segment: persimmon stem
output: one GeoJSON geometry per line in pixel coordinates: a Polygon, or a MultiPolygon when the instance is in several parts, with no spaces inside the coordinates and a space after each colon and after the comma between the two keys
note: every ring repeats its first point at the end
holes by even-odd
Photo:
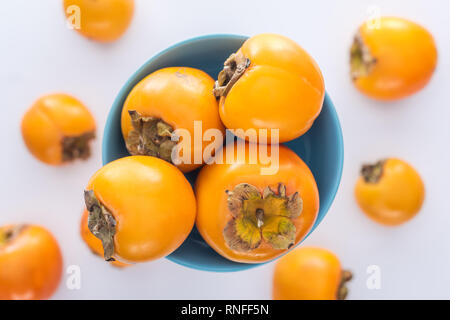
{"type": "Polygon", "coordinates": [[[72,161],[76,159],[80,159],[84,160],[90,157],[91,151],[89,144],[90,141],[95,138],[95,132],[91,131],[86,133],[79,136],[69,136],[63,137],[62,144],[62,158],[63,162],[67,162],[72,161]]]}
{"type": "Polygon", "coordinates": [[[229,58],[225,61],[223,70],[218,74],[218,79],[215,83],[215,86],[213,90],[213,93],[216,98],[225,97],[229,92],[234,85],[240,78],[244,74],[246,70],[250,65],[251,61],[240,52],[231,54],[229,58]]]}
{"type": "Polygon", "coordinates": [[[340,284],[338,288],[337,295],[337,299],[340,300],[345,300],[348,294],[348,290],[349,291],[346,285],[353,277],[353,274],[348,270],[343,270],[341,276],[341,280],[340,284]]]}
{"type": "Polygon", "coordinates": [[[277,193],[273,191],[270,187],[266,187],[262,193],[255,186],[245,183],[241,183],[232,190],[226,190],[228,207],[230,213],[232,217],[224,229],[223,234],[225,240],[228,246],[235,251],[246,252],[258,248],[263,241],[275,249],[282,250],[290,248],[295,242],[296,229],[294,221],[302,212],[302,200],[297,192],[287,196],[285,184],[279,183],[277,193]]]}
{"type": "Polygon", "coordinates": [[[373,57],[369,49],[364,43],[360,33],[359,32],[355,35],[353,43],[350,50],[350,58],[351,74],[353,81],[361,77],[369,75],[373,68],[377,62],[377,58],[373,57]]]}
{"type": "Polygon", "coordinates": [[[257,208],[255,216],[256,214],[257,224],[258,228],[262,227],[264,224],[264,211],[265,210],[257,208]]]}
{"type": "Polygon", "coordinates": [[[129,133],[126,139],[126,146],[131,155],[148,155],[157,157],[172,163],[172,151],[177,142],[172,140],[173,127],[168,124],[161,119],[150,117],[145,117],[135,110],[129,110],[129,115],[130,115],[133,128],[129,133]]]}
{"type": "Polygon", "coordinates": [[[88,219],[88,227],[92,234],[96,237],[102,241],[104,252],[104,259],[107,261],[116,261],[113,257],[115,251],[114,246],[114,236],[116,232],[116,221],[112,214],[101,204],[94,194],[93,190],[84,191],[84,195],[86,207],[89,212],[88,219]]]}
{"type": "Polygon", "coordinates": [[[27,226],[28,225],[22,224],[18,225],[17,225],[0,228],[0,247],[6,245],[15,239],[27,226]]]}
{"type": "Polygon", "coordinates": [[[385,162],[385,160],[381,160],[373,164],[367,164],[362,166],[361,170],[361,174],[363,178],[366,183],[377,183],[381,178],[383,174],[383,170],[385,162]]]}

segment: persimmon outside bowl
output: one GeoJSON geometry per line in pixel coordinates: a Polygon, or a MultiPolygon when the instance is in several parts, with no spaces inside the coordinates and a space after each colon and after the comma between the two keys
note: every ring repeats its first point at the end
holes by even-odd
{"type": "MultiPolygon", "coordinates": [[[[138,82],[151,73],[161,68],[175,66],[186,66],[200,69],[206,72],[215,79],[222,68],[224,62],[229,55],[237,50],[248,37],[238,35],[208,35],[187,40],[174,45],[158,54],[149,60],[138,70],[133,74],[120,91],[112,106],[106,123],[102,147],[103,165],[122,157],[129,156],[121,132],[121,113],[123,105],[129,93],[138,82]]],[[[310,233],[318,226],[325,216],[337,192],[341,177],[343,166],[343,137],[337,114],[330,98],[326,95],[321,113],[310,130],[302,136],[285,144],[300,156],[308,165],[315,177],[318,186],[320,198],[320,209],[317,220],[310,233]]],[[[238,271],[252,268],[262,264],[250,264],[238,263],[225,259],[208,246],[195,228],[184,243],[174,252],[166,258],[181,265],[200,270],[220,272],[238,271]]],[[[187,179],[193,184],[199,170],[186,174],[187,179]]]]}

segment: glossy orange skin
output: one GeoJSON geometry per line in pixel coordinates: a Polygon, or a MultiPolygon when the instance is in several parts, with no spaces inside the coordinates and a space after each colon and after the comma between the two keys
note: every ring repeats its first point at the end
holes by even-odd
{"type": "Polygon", "coordinates": [[[192,171],[204,163],[194,164],[194,158],[195,148],[201,148],[202,155],[204,148],[211,142],[203,141],[203,144],[194,145],[194,121],[202,121],[202,129],[204,133],[208,129],[218,129],[223,132],[225,131],[220,119],[218,111],[218,104],[212,93],[214,81],[209,75],[202,71],[197,69],[184,67],[171,67],[158,70],[142,80],[133,88],[124,104],[122,112],[122,132],[125,140],[132,128],[131,119],[128,112],[130,110],[135,110],[144,116],[151,116],[162,119],[164,121],[175,129],[185,129],[189,131],[191,138],[191,164],[181,164],[177,167],[184,172],[192,171]]]}
{"type": "Polygon", "coordinates": [[[21,128],[23,139],[28,149],[36,158],[45,163],[52,165],[63,165],[62,150],[62,141],[63,137],[79,136],[85,133],[95,131],[96,128],[95,119],[85,105],[77,99],[67,94],[51,94],[40,98],[27,110],[22,119],[21,128]]]}
{"type": "Polygon", "coordinates": [[[64,10],[67,18],[74,14],[68,10],[69,7],[75,5],[79,7],[81,15],[80,20],[80,29],[74,29],[84,36],[91,39],[102,42],[111,42],[116,40],[122,36],[128,28],[131,23],[134,13],[134,0],[64,0],[64,10]]]}
{"type": "Polygon", "coordinates": [[[422,89],[429,81],[437,65],[437,49],[432,35],[423,27],[411,21],[396,17],[383,17],[379,20],[380,28],[372,28],[366,23],[359,28],[359,33],[365,45],[377,62],[368,76],[358,78],[354,83],[361,92],[373,98],[383,100],[394,100],[406,97],[422,89]]]}
{"type": "Polygon", "coordinates": [[[270,140],[270,129],[279,129],[279,136],[280,142],[285,142],[296,138],[307,132],[321,111],[325,93],[324,81],[319,67],[310,55],[295,42],[283,36],[274,34],[260,34],[248,39],[238,51],[251,60],[251,65],[232,88],[226,97],[220,97],[220,116],[227,129],[269,129],[268,136],[270,140]]]}
{"type": "Polygon", "coordinates": [[[342,272],[340,261],[332,252],[321,248],[309,247],[301,247],[290,252],[284,256],[276,263],[273,280],[273,299],[278,300],[336,300],[342,272]]]}
{"type": "Polygon", "coordinates": [[[62,274],[62,256],[57,242],[53,236],[45,229],[39,226],[31,225],[26,227],[15,239],[3,246],[0,246],[0,300],[41,300],[50,298],[57,289],[61,280],[62,274]]]}
{"type": "Polygon", "coordinates": [[[417,214],[422,206],[425,195],[425,188],[422,180],[419,174],[412,166],[400,159],[391,158],[386,161],[381,178],[377,183],[367,183],[361,176],[358,180],[355,187],[355,196],[358,204],[364,213],[373,220],[383,225],[394,226],[402,224],[411,219],[417,214]]]}
{"type": "MultiPolygon", "coordinates": [[[[279,145],[279,169],[277,173],[272,175],[261,175],[261,168],[265,167],[258,158],[258,164],[250,164],[248,155],[249,145],[246,143],[246,156],[245,161],[236,161],[232,164],[216,164],[206,165],[199,173],[195,186],[198,210],[196,224],[198,230],[206,242],[218,253],[229,260],[246,263],[259,263],[268,261],[283,254],[287,250],[278,250],[263,242],[257,249],[246,252],[240,252],[230,249],[226,243],[223,235],[223,231],[227,223],[232,217],[227,205],[227,197],[226,190],[231,190],[240,183],[248,183],[258,188],[262,192],[265,187],[269,186],[276,191],[279,183],[285,184],[288,196],[298,191],[303,200],[303,210],[299,217],[293,221],[296,228],[295,245],[302,241],[312,227],[317,217],[319,206],[319,195],[315,180],[309,168],[293,151],[284,146],[279,145]]],[[[216,157],[222,157],[226,151],[221,150],[216,157]]],[[[268,146],[269,150],[275,146],[268,146]]],[[[234,148],[229,145],[225,148],[234,148]]]]}
{"type": "MultiPolygon", "coordinates": [[[[85,209],[82,216],[80,227],[80,233],[83,240],[93,253],[98,256],[103,257],[103,248],[101,240],[94,236],[90,231],[88,227],[88,211],[85,209]]],[[[117,260],[110,262],[113,266],[118,267],[125,267],[130,265],[117,260]]]]}
{"type": "Polygon", "coordinates": [[[132,156],[116,160],[104,166],[90,180],[85,190],[93,190],[96,197],[110,212],[116,220],[116,233],[114,239],[116,259],[125,262],[140,262],[152,260],[167,256],[180,246],[189,234],[195,222],[196,208],[195,197],[191,186],[182,173],[174,166],[160,159],[149,156],[132,156]]]}

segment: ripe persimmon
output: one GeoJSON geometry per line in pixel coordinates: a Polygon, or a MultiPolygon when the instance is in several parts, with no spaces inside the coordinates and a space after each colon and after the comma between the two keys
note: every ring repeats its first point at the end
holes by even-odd
{"type": "Polygon", "coordinates": [[[393,226],[401,224],[413,218],[419,211],[423,204],[425,193],[425,188],[422,179],[416,170],[410,165],[402,160],[394,158],[379,161],[372,165],[364,165],[361,170],[361,174],[355,186],[355,196],[358,204],[365,214],[373,220],[381,224],[393,226]]]}
{"type": "MultiPolygon", "coordinates": [[[[297,138],[309,130],[321,110],[325,93],[324,81],[319,67],[310,55],[295,42],[283,36],[274,34],[260,34],[248,39],[237,52],[231,55],[225,63],[223,71],[219,74],[214,91],[215,96],[220,98],[220,116],[225,126],[230,129],[241,129],[245,131],[249,129],[267,129],[267,138],[271,139],[271,129],[279,129],[279,141],[284,142],[297,138]]],[[[249,138],[238,133],[239,138],[249,138]]]]}
{"type": "MultiPolygon", "coordinates": [[[[98,256],[103,257],[103,248],[101,240],[94,236],[91,232],[88,227],[88,218],[89,212],[85,209],[82,216],[80,227],[80,233],[83,240],[93,253],[98,256]]],[[[113,266],[118,267],[125,267],[130,265],[119,261],[115,260],[110,262],[113,266]]]]}
{"type": "Polygon", "coordinates": [[[42,97],[36,101],[24,115],[22,120],[21,127],[22,135],[25,143],[30,152],[38,159],[48,164],[55,165],[60,165],[78,159],[86,159],[91,155],[90,150],[89,143],[95,136],[96,125],[95,120],[89,110],[77,99],[66,94],[50,94],[42,97]]]}
{"type": "Polygon", "coordinates": [[[341,300],[345,299],[348,293],[346,283],[351,280],[352,276],[351,272],[342,269],[339,259],[331,252],[322,248],[308,247],[302,247],[292,251],[280,258],[275,267],[273,282],[273,299],[278,300],[341,300]]]}
{"type": "Polygon", "coordinates": [[[7,225],[0,228],[0,300],[41,300],[50,298],[58,287],[62,276],[62,256],[57,242],[50,232],[40,226],[32,225],[7,225]]]}
{"type": "Polygon", "coordinates": [[[228,145],[217,154],[215,159],[228,158],[218,163],[208,164],[200,171],[196,183],[196,191],[198,212],[196,222],[197,229],[208,244],[223,257],[233,261],[247,263],[258,263],[268,261],[281,255],[304,239],[316,220],[319,208],[319,195],[315,180],[309,168],[296,154],[285,146],[272,145],[252,145],[245,143],[245,156],[228,157],[227,153],[234,148],[234,152],[240,149],[237,145],[228,145]],[[262,174],[261,168],[268,168],[269,164],[261,157],[260,149],[267,147],[268,153],[273,154],[278,149],[278,170],[268,174],[262,174]],[[250,153],[253,147],[260,155],[252,160],[250,153]]]}
{"type": "Polygon", "coordinates": [[[101,240],[103,247],[103,255],[106,261],[139,262],[152,260],[166,256],[178,248],[187,237],[194,225],[196,212],[196,202],[192,187],[182,173],[176,167],[165,161],[151,156],[129,156],[109,163],[95,173],[88,183],[85,192],[86,207],[89,212],[88,228],[94,235],[101,240]]]}
{"type": "Polygon", "coordinates": [[[411,21],[396,17],[382,17],[370,24],[366,23],[361,25],[355,37],[351,50],[351,73],[354,84],[361,92],[373,98],[383,100],[394,100],[408,96],[422,89],[429,81],[436,67],[437,61],[437,49],[432,35],[423,27],[411,21]]]}
{"type": "Polygon", "coordinates": [[[223,133],[224,129],[218,113],[218,104],[211,92],[215,81],[206,73],[198,69],[183,67],[171,67],[158,70],[145,78],[135,86],[128,96],[124,104],[122,112],[122,131],[127,148],[131,155],[149,155],[158,157],[172,163],[172,151],[177,142],[171,138],[175,129],[184,129],[188,131],[191,139],[190,163],[182,163],[177,166],[185,173],[203,165],[203,150],[208,144],[207,140],[199,144],[194,143],[194,123],[198,120],[202,130],[217,129],[223,133]],[[194,156],[195,151],[202,155],[201,159],[195,161],[194,156]]]}
{"type": "Polygon", "coordinates": [[[134,0],[64,0],[64,8],[66,16],[74,29],[84,36],[91,39],[102,42],[111,42],[116,40],[122,36],[128,28],[132,20],[134,12],[134,0]],[[77,26],[77,18],[79,24],[77,26]]]}

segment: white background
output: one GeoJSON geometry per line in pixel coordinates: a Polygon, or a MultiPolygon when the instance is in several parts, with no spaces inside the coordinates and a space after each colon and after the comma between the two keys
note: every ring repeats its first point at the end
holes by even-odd
{"type": "Polygon", "coordinates": [[[350,284],[350,299],[435,298],[450,298],[450,275],[448,271],[450,256],[448,231],[450,226],[449,186],[450,140],[448,95],[450,79],[450,43],[449,2],[443,0],[349,1],[294,1],[190,0],[138,0],[134,20],[127,34],[115,44],[104,45],[89,41],[66,28],[61,0],[2,0],[0,7],[0,69],[1,115],[0,136],[3,142],[0,160],[0,195],[1,199],[0,224],[19,222],[39,223],[51,230],[59,241],[63,251],[65,266],[80,265],[82,273],[81,290],[69,290],[66,286],[66,274],[54,298],[62,299],[122,298],[169,299],[270,299],[273,264],[243,272],[228,274],[209,273],[188,269],[163,259],[118,271],[91,254],[79,237],[79,221],[83,206],[82,191],[89,178],[101,165],[101,136],[108,111],[119,89],[136,69],[157,52],[181,40],[210,33],[232,33],[250,35],[265,32],[275,32],[291,37],[309,51],[323,69],[327,89],[335,104],[343,127],[345,146],[345,164],[342,182],[334,204],[323,222],[305,244],[327,247],[339,256],[344,266],[353,270],[356,277],[350,284]],[[367,17],[369,5],[378,5],[382,14],[405,16],[424,25],[435,35],[440,57],[437,70],[431,82],[424,90],[412,97],[395,103],[378,103],[360,95],[353,87],[348,74],[348,51],[355,29],[367,17]],[[25,150],[20,133],[21,115],[39,95],[59,91],[70,93],[78,97],[89,106],[97,118],[99,130],[93,156],[89,161],[59,168],[49,167],[38,162],[25,150]],[[423,209],[413,221],[397,228],[386,228],[371,222],[358,209],[353,198],[353,188],[361,163],[395,155],[406,159],[418,169],[425,181],[427,194],[423,209]],[[381,267],[381,290],[368,290],[366,267],[374,264],[381,267]]]}

